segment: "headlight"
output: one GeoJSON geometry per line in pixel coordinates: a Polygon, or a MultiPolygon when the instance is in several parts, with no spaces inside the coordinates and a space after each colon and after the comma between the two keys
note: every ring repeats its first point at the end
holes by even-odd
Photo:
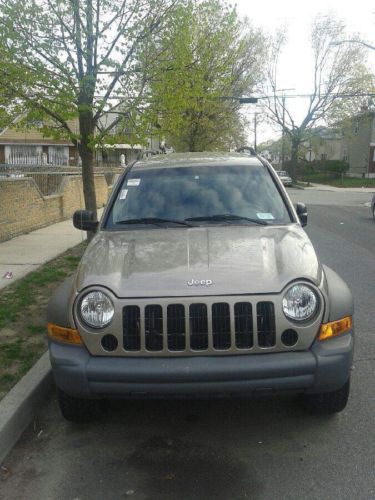
{"type": "Polygon", "coordinates": [[[318,298],[311,288],[302,284],[297,284],[289,288],[285,294],[282,301],[283,311],[286,317],[298,321],[304,321],[310,319],[315,313],[318,307],[318,298]]]}
{"type": "Polygon", "coordinates": [[[89,326],[95,328],[103,328],[111,322],[114,315],[114,307],[112,302],[106,294],[100,291],[92,291],[83,297],[80,303],[80,314],[83,321],[89,326]]]}

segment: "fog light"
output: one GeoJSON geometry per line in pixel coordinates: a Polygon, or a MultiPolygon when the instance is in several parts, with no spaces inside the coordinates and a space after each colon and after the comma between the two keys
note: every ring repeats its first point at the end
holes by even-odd
{"type": "Polygon", "coordinates": [[[74,329],[67,328],[59,326],[54,324],[48,323],[47,327],[48,331],[48,335],[51,339],[56,341],[65,343],[78,345],[82,345],[82,340],[78,331],[74,329]]]}
{"type": "Polygon", "coordinates": [[[348,316],[343,318],[339,320],[328,323],[322,324],[319,331],[318,340],[325,340],[331,338],[336,337],[346,332],[352,328],[352,317],[348,316]]]}

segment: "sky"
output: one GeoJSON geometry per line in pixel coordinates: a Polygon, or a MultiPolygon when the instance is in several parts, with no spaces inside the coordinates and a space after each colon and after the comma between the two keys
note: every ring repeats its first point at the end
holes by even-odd
{"type": "MultiPolygon", "coordinates": [[[[291,94],[309,93],[311,89],[311,74],[310,70],[312,58],[309,39],[311,26],[314,18],[319,14],[333,15],[343,20],[349,33],[359,33],[362,39],[375,46],[375,0],[369,0],[270,0],[266,1],[236,0],[238,13],[242,16],[247,16],[254,26],[262,28],[267,35],[272,35],[281,27],[287,27],[288,40],[280,60],[280,73],[279,78],[280,88],[295,89],[286,93],[291,94]]],[[[281,132],[266,125],[260,125],[258,129],[258,143],[279,136],[281,132]]],[[[303,118],[304,110],[308,102],[304,99],[294,99],[289,101],[294,116],[303,118]]],[[[367,50],[368,56],[368,63],[375,75],[375,51],[367,50]]],[[[252,114],[257,110],[255,105],[247,105],[246,115],[252,120],[252,114]]],[[[249,131],[249,144],[253,144],[253,133],[249,131]]]]}

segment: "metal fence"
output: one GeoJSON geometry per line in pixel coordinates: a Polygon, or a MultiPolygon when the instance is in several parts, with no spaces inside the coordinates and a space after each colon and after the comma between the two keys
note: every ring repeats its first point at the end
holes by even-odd
{"type": "MultiPolygon", "coordinates": [[[[48,196],[59,193],[62,182],[65,176],[82,176],[82,167],[73,167],[53,165],[54,166],[39,164],[29,165],[24,165],[20,164],[16,165],[0,165],[0,182],[5,179],[32,178],[40,191],[44,196],[48,196]]],[[[123,168],[113,165],[102,165],[94,168],[94,174],[103,174],[109,187],[113,184],[117,175],[123,171],[123,168]]]]}
{"type": "Polygon", "coordinates": [[[68,165],[69,161],[69,156],[63,153],[63,151],[54,153],[49,152],[48,153],[36,153],[25,151],[15,151],[10,154],[7,158],[7,163],[11,165],[25,165],[29,166],[38,165],[44,165],[63,166],[68,165]]]}

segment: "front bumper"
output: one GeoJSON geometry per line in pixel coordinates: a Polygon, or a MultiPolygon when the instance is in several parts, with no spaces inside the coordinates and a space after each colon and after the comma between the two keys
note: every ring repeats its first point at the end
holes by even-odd
{"type": "Polygon", "coordinates": [[[51,363],[55,380],[58,387],[72,396],[84,398],[127,397],[193,397],[216,396],[237,396],[260,392],[277,392],[282,391],[305,392],[325,392],[335,390],[343,386],[349,378],[353,355],[353,333],[349,332],[343,336],[323,342],[315,342],[309,351],[238,355],[234,356],[162,357],[153,358],[109,357],[91,356],[84,347],[61,344],[49,341],[51,363]]]}

